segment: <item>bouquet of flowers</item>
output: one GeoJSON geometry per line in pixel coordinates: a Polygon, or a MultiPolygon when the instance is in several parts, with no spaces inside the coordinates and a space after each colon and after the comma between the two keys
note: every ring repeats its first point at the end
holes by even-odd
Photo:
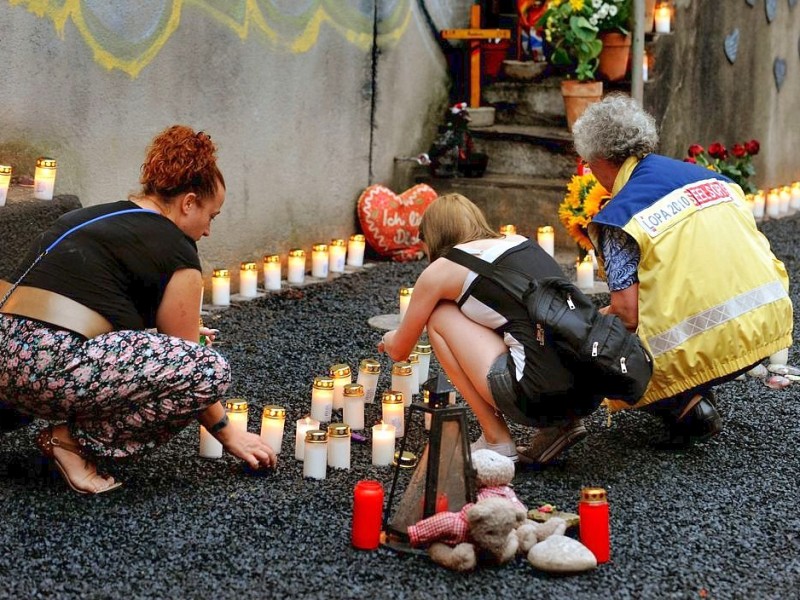
{"type": "Polygon", "coordinates": [[[574,174],[567,188],[567,192],[558,209],[558,218],[571,237],[575,240],[582,251],[587,252],[593,248],[587,232],[589,224],[610,198],[609,192],[600,184],[592,173],[574,174]]]}
{"type": "Polygon", "coordinates": [[[752,163],[752,157],[759,153],[760,143],[754,139],[743,143],[737,143],[732,146],[729,154],[727,147],[718,142],[714,142],[706,150],[700,144],[693,144],[688,148],[687,157],[683,161],[694,163],[725,175],[739,185],[746,194],[756,192],[757,188],[749,179],[755,175],[755,169],[752,163]]]}

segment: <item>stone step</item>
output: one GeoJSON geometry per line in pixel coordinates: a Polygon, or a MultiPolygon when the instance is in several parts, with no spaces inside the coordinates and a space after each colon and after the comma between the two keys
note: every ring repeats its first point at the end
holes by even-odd
{"type": "Polygon", "coordinates": [[[546,126],[497,124],[493,126],[471,129],[476,151],[484,152],[489,155],[488,173],[506,173],[540,178],[545,177],[569,178],[574,171],[577,159],[572,146],[572,137],[566,129],[546,126]]]}
{"type": "Polygon", "coordinates": [[[550,225],[554,227],[556,248],[574,253],[576,245],[559,223],[557,217],[558,207],[566,192],[569,177],[544,178],[513,174],[488,173],[479,178],[433,178],[425,171],[419,170],[415,178],[416,183],[426,183],[435,189],[440,195],[450,193],[460,193],[468,198],[481,208],[491,226],[498,228],[503,224],[514,224],[520,234],[536,239],[536,232],[539,226],[550,225]]]}
{"type": "Polygon", "coordinates": [[[510,123],[522,125],[538,125],[558,127],[566,127],[566,115],[560,89],[561,77],[548,77],[540,80],[531,82],[511,81],[502,81],[486,86],[482,91],[483,102],[487,105],[495,107],[496,111],[495,121],[499,124],[510,123]]]}

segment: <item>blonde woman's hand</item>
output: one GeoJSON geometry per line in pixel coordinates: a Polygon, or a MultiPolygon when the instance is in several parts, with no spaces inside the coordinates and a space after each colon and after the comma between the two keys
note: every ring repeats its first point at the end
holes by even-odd
{"type": "Polygon", "coordinates": [[[217,334],[220,333],[218,329],[209,328],[205,327],[199,327],[199,336],[205,336],[205,345],[210,347],[216,339],[217,334]]]}
{"type": "Polygon", "coordinates": [[[245,461],[252,469],[267,468],[276,466],[277,456],[274,450],[257,434],[236,429],[228,425],[219,432],[218,439],[229,453],[245,461]]]}

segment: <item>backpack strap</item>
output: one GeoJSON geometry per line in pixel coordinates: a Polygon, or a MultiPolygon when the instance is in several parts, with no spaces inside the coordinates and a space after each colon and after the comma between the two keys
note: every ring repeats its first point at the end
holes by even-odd
{"type": "Polygon", "coordinates": [[[452,248],[445,254],[446,258],[471,270],[499,285],[518,301],[524,304],[524,295],[536,281],[521,271],[495,265],[457,248],[452,248]]]}

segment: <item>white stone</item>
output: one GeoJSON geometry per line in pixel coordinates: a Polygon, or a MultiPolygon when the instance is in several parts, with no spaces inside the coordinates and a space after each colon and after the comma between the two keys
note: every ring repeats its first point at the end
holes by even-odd
{"type": "Polygon", "coordinates": [[[555,573],[574,573],[591,570],[597,567],[597,562],[593,553],[581,543],[574,539],[566,536],[553,535],[532,547],[526,557],[533,567],[546,572],[555,573]]]}
{"type": "Polygon", "coordinates": [[[470,128],[490,127],[494,124],[495,118],[495,107],[485,107],[469,107],[468,112],[470,120],[469,125],[470,128]]]}

